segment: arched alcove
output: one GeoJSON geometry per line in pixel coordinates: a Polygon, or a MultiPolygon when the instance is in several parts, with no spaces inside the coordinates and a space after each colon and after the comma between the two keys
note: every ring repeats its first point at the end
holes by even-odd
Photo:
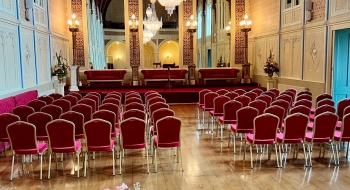
{"type": "Polygon", "coordinates": [[[155,45],[155,44],[151,42],[147,42],[149,43],[144,44],[144,68],[154,68],[153,63],[156,62],[155,57],[156,59],[155,55],[156,57],[155,52],[156,54],[155,45]]]}
{"type": "Polygon", "coordinates": [[[117,41],[115,41],[111,43],[110,44],[107,48],[107,51],[106,51],[108,62],[112,62],[114,67],[114,69],[125,69],[130,68],[130,66],[126,61],[126,47],[124,43],[117,41]]]}
{"type": "Polygon", "coordinates": [[[173,41],[166,41],[162,43],[159,48],[159,61],[163,64],[171,64],[175,62],[176,66],[180,64],[179,59],[179,45],[177,42],[173,41]]]}

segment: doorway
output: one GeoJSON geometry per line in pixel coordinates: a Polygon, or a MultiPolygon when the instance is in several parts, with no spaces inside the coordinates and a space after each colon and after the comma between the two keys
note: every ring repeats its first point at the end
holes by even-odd
{"type": "Polygon", "coordinates": [[[210,68],[212,67],[211,52],[211,49],[208,49],[208,55],[207,53],[208,57],[207,62],[207,67],[210,68]]]}
{"type": "Polygon", "coordinates": [[[333,83],[333,98],[336,104],[341,100],[345,98],[349,98],[350,96],[350,69],[349,65],[350,65],[349,59],[350,55],[350,28],[348,29],[336,30],[335,32],[334,49],[334,60],[333,83]]]}

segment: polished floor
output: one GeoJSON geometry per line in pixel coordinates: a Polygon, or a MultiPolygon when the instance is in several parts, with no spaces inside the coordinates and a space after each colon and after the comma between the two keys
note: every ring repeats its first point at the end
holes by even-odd
{"type": "MultiPolygon", "coordinates": [[[[272,150],[271,160],[267,160],[267,151],[265,147],[262,154],[257,154],[254,146],[253,150],[254,170],[250,166],[249,148],[245,160],[243,160],[243,148],[238,137],[236,141],[236,154],[233,153],[233,143],[228,149],[228,131],[224,130],[224,138],[222,144],[215,132],[213,136],[207,129],[207,124],[204,129],[194,117],[195,105],[174,105],[170,107],[175,111],[177,117],[182,118],[182,143],[184,172],[181,171],[181,164],[176,162],[176,157],[173,150],[159,150],[158,155],[158,172],[155,173],[154,165],[150,163],[150,174],[147,174],[146,151],[127,151],[123,160],[122,175],[118,175],[119,171],[119,159],[117,160],[116,175],[112,176],[112,155],[108,153],[96,154],[96,158],[90,162],[90,167],[84,179],[82,156],[80,164],[80,178],[76,177],[77,166],[73,164],[72,155],[64,155],[64,162],[58,162],[58,170],[52,161],[51,179],[47,180],[48,166],[48,156],[44,156],[43,167],[43,180],[39,180],[39,168],[37,155],[34,158],[32,164],[27,163],[23,172],[19,156],[15,162],[14,180],[10,182],[11,158],[11,150],[6,151],[7,156],[0,155],[0,189],[85,189],[102,190],[106,188],[114,189],[118,185],[125,183],[130,186],[138,181],[141,185],[141,189],[170,189],[287,189],[350,189],[350,168],[349,160],[345,158],[345,152],[341,150],[339,167],[334,167],[334,164],[328,165],[331,151],[326,147],[325,158],[319,158],[319,147],[314,145],[313,168],[304,168],[304,155],[301,148],[297,159],[293,159],[292,151],[288,150],[288,155],[284,162],[284,169],[277,169],[275,151],[272,150]]],[[[151,156],[149,162],[151,163],[151,156]]]]}

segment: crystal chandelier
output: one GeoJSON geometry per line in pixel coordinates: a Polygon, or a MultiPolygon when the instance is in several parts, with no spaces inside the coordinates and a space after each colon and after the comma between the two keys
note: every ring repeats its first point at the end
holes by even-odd
{"type": "Polygon", "coordinates": [[[151,8],[149,5],[146,11],[147,18],[145,18],[143,23],[146,30],[154,31],[155,34],[162,26],[162,18],[159,20],[156,13],[155,4],[155,0],[151,0],[152,6],[151,4],[151,8]]]}
{"type": "Polygon", "coordinates": [[[170,16],[172,15],[174,10],[175,10],[175,6],[176,6],[180,5],[183,1],[187,1],[185,0],[158,0],[161,5],[165,7],[165,10],[167,10],[167,12],[170,16]]]}

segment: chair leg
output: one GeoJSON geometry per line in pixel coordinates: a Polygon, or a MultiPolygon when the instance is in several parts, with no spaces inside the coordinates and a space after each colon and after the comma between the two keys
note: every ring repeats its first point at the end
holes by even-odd
{"type": "Polygon", "coordinates": [[[221,142],[223,142],[223,129],[220,125],[221,135],[221,142]]]}
{"type": "MultiPolygon", "coordinates": [[[[283,163],[282,159],[283,161],[281,150],[281,145],[277,146],[279,147],[279,156],[281,165],[279,166],[282,168],[283,168],[283,164],[282,163],[283,163]]],[[[278,157],[277,154],[276,156],[278,157]]],[[[283,146],[283,145],[282,144],[282,146],[283,146]]]]}
{"type": "Polygon", "coordinates": [[[14,168],[14,164],[15,154],[13,154],[12,159],[12,163],[11,172],[10,179],[12,182],[13,172],[14,168]]]}
{"type": "Polygon", "coordinates": [[[312,145],[314,144],[309,144],[308,149],[309,155],[310,167],[312,167],[312,153],[311,149],[313,146],[312,145]]]}
{"type": "MultiPolygon", "coordinates": [[[[79,159],[80,155],[79,153],[75,154],[77,155],[77,169],[78,167],[77,174],[78,179],[80,176],[79,171],[80,173],[80,157],[79,159]]],[[[50,154],[50,156],[51,156],[51,155],[50,154]]],[[[50,160],[50,162],[51,162],[51,161],[50,160]]]]}
{"type": "Polygon", "coordinates": [[[275,148],[276,156],[277,164],[278,168],[280,168],[279,159],[277,148],[277,146],[275,143],[275,148]]]}
{"type": "Polygon", "coordinates": [[[61,157],[61,162],[63,162],[63,160],[64,154],[62,152],[61,157]]]}
{"type": "Polygon", "coordinates": [[[51,153],[49,153],[49,160],[48,173],[48,179],[50,179],[51,163],[51,153]]]}
{"type": "Polygon", "coordinates": [[[113,163],[112,161],[113,167],[113,176],[115,176],[115,154],[114,156],[115,152],[115,148],[112,149],[112,153],[113,163]]]}
{"type": "Polygon", "coordinates": [[[236,147],[235,138],[236,140],[235,135],[237,134],[234,133],[232,134],[233,138],[233,142],[234,150],[234,154],[236,154],[236,147]]]}
{"type": "Polygon", "coordinates": [[[146,146],[146,155],[147,159],[146,157],[147,165],[147,171],[149,175],[149,167],[148,154],[148,150],[146,146]]]}
{"type": "Polygon", "coordinates": [[[329,167],[332,160],[333,156],[334,158],[334,162],[336,167],[337,165],[337,160],[334,150],[334,145],[332,141],[330,145],[332,150],[332,155],[330,160],[329,163],[329,167]]]}
{"type": "Polygon", "coordinates": [[[307,160],[307,155],[305,149],[305,144],[304,143],[302,144],[304,153],[305,162],[305,166],[308,167],[307,160]]]}
{"type": "Polygon", "coordinates": [[[157,174],[157,157],[156,159],[157,155],[156,150],[158,149],[154,148],[154,156],[155,162],[154,160],[155,164],[155,171],[157,174]]]}
{"type": "Polygon", "coordinates": [[[122,159],[122,152],[120,149],[119,154],[119,160],[120,164],[119,162],[120,165],[119,170],[120,168],[119,174],[121,175],[122,159]]]}
{"type": "MultiPolygon", "coordinates": [[[[229,138],[228,143],[228,147],[229,147],[231,139],[231,130],[229,133],[229,137],[228,140],[229,138]]],[[[221,125],[220,126],[221,128],[221,125]]]]}
{"type": "Polygon", "coordinates": [[[88,152],[86,152],[85,155],[84,169],[84,177],[86,177],[86,171],[88,159],[87,158],[88,156],[88,152]]]}
{"type": "Polygon", "coordinates": [[[43,153],[41,153],[40,156],[40,180],[42,180],[42,165],[43,153]]]}
{"type": "Polygon", "coordinates": [[[183,167],[183,163],[182,152],[181,147],[178,147],[181,159],[181,163],[182,171],[184,171],[183,167]]]}
{"type": "MultiPolygon", "coordinates": [[[[245,160],[246,150],[246,145],[247,147],[246,140],[244,146],[244,151],[243,160],[245,160]]],[[[235,138],[235,137],[234,136],[234,138],[235,138]]]]}
{"type": "Polygon", "coordinates": [[[151,140],[150,138],[151,144],[151,152],[153,153],[154,148],[153,143],[154,143],[152,138],[151,140]]]}
{"type": "Polygon", "coordinates": [[[252,152],[252,146],[250,144],[250,151],[251,165],[251,169],[253,169],[253,165],[252,152]]]}

